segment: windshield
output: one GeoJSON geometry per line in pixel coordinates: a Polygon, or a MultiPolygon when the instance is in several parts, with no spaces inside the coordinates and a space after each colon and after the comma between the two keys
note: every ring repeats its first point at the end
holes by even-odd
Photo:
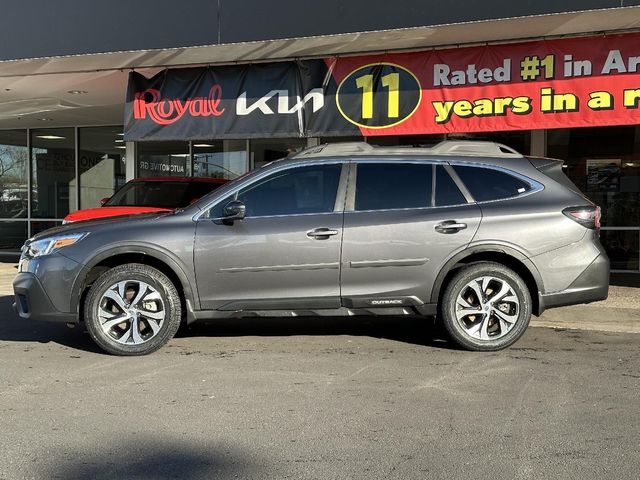
{"type": "Polygon", "coordinates": [[[131,182],[127,184],[113,195],[104,206],[128,206],[155,207],[173,209],[185,207],[213,190],[220,185],[215,183],[210,183],[163,181],[145,181],[141,182],[131,182]]]}

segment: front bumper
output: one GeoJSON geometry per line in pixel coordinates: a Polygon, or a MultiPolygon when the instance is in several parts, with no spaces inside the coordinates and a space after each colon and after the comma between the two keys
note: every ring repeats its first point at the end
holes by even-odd
{"type": "Polygon", "coordinates": [[[604,300],[608,297],[609,281],[609,260],[605,253],[601,253],[576,279],[568,288],[560,292],[556,292],[547,294],[539,294],[539,314],[542,314],[544,310],[557,307],[589,303],[604,300]]]}
{"type": "Polygon", "coordinates": [[[58,311],[47,294],[40,281],[33,273],[18,273],[14,280],[13,285],[15,299],[14,308],[16,312],[21,318],[66,323],[78,323],[79,319],[77,314],[58,311]]]}
{"type": "Polygon", "coordinates": [[[13,285],[15,300],[14,308],[21,318],[39,320],[70,323],[78,322],[78,309],[72,306],[72,286],[83,266],[77,262],[56,253],[39,258],[33,259],[23,256],[20,261],[17,275],[14,280],[13,285]]]}

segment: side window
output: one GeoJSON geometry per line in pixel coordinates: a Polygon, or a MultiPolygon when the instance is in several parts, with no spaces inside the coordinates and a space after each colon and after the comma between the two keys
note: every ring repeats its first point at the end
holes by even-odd
{"type": "Polygon", "coordinates": [[[494,169],[470,166],[461,166],[455,165],[454,169],[477,202],[496,200],[518,196],[531,190],[532,186],[528,183],[508,173],[494,169]]]}
{"type": "Polygon", "coordinates": [[[430,207],[432,191],[432,164],[404,163],[399,161],[391,163],[361,163],[357,165],[356,184],[355,211],[430,207]]]}
{"type": "Polygon", "coordinates": [[[334,208],[339,181],[342,168],[340,164],[329,164],[325,165],[314,165],[306,167],[296,167],[275,173],[247,187],[240,191],[237,198],[245,204],[247,217],[254,217],[280,215],[289,215],[332,212],[334,208]]]}
{"type": "Polygon", "coordinates": [[[467,203],[465,198],[449,174],[443,166],[440,165],[436,167],[436,179],[435,206],[444,206],[463,205],[467,203]]]}

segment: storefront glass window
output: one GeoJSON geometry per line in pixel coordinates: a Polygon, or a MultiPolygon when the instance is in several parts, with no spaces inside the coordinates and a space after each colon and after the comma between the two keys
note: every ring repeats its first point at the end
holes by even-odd
{"type": "Polygon", "coordinates": [[[254,140],[250,141],[251,149],[250,153],[251,157],[251,164],[253,169],[257,169],[268,163],[286,156],[306,148],[307,140],[298,138],[291,138],[289,139],[278,139],[254,140]]]}
{"type": "Polygon", "coordinates": [[[185,141],[165,142],[152,142],[138,142],[137,177],[175,176],[191,176],[191,164],[189,152],[189,143],[185,141]]]}
{"type": "Polygon", "coordinates": [[[246,140],[236,140],[208,141],[194,141],[192,147],[194,167],[193,175],[200,177],[211,177],[218,178],[233,179],[245,173],[248,169],[247,161],[246,140]]]}
{"type": "Polygon", "coordinates": [[[0,218],[8,218],[15,219],[27,217],[28,194],[28,161],[27,138],[26,130],[6,130],[0,132],[0,218]]]}
{"type": "Polygon", "coordinates": [[[31,216],[35,218],[45,218],[60,219],[64,217],[71,211],[76,210],[75,147],[74,128],[54,128],[31,130],[32,189],[31,216]]]}
{"type": "Polygon", "coordinates": [[[92,127],[79,129],[79,155],[80,189],[80,208],[86,208],[99,207],[101,199],[112,196],[115,190],[125,184],[125,148],[122,135],[122,127],[92,127]]]}

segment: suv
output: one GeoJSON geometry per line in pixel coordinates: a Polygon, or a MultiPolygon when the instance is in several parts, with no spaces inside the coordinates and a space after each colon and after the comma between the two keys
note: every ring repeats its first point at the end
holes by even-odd
{"type": "Polygon", "coordinates": [[[224,184],[227,180],[219,178],[195,177],[150,177],[130,180],[109,198],[103,198],[100,202],[102,207],[79,210],[67,215],[63,220],[63,224],[86,220],[135,214],[164,212],[186,206],[224,184]]]}
{"type": "Polygon", "coordinates": [[[229,183],[183,209],[168,213],[91,221],[51,229],[26,241],[14,286],[17,313],[22,317],[73,323],[84,322],[93,340],[103,349],[116,355],[139,355],[153,352],[168,342],[184,321],[262,315],[436,315],[456,343],[470,350],[498,350],[513,344],[526,330],[532,313],[539,316],[546,308],[597,301],[607,298],[609,262],[599,240],[599,208],[586,199],[562,172],[562,161],[525,157],[503,145],[481,142],[447,141],[430,148],[380,148],[361,143],[321,145],[274,162],[229,183]]]}

